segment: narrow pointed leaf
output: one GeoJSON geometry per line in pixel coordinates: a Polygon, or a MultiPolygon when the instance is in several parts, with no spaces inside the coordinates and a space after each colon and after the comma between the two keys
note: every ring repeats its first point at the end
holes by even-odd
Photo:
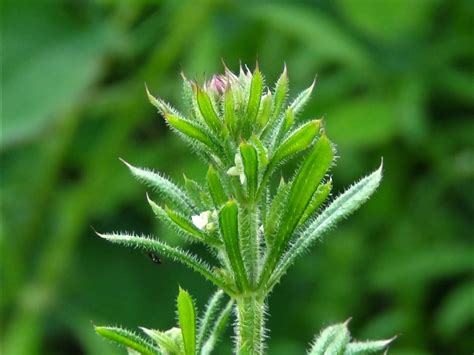
{"type": "Polygon", "coordinates": [[[157,218],[163,223],[169,227],[182,237],[193,242],[200,242],[206,245],[210,245],[218,247],[222,245],[222,242],[217,238],[200,230],[188,219],[181,214],[168,208],[163,208],[150,199],[147,194],[147,200],[157,218]]]}
{"type": "Polygon", "coordinates": [[[198,240],[202,241],[208,244],[215,246],[219,246],[223,243],[220,240],[202,231],[195,226],[191,221],[181,214],[168,208],[165,208],[165,212],[170,220],[177,226],[175,227],[182,229],[184,232],[198,240]]]}
{"type": "Polygon", "coordinates": [[[207,204],[206,203],[202,198],[201,194],[204,193],[204,192],[200,184],[184,175],[183,174],[185,182],[184,186],[187,194],[190,199],[191,199],[193,203],[198,209],[199,210],[208,210],[211,206],[207,204]]]}
{"type": "Polygon", "coordinates": [[[361,342],[352,342],[347,345],[344,355],[366,355],[380,352],[386,349],[393,341],[396,337],[384,340],[369,341],[361,342]]]}
{"type": "Polygon", "coordinates": [[[287,214],[283,221],[284,226],[281,230],[282,239],[286,240],[293,231],[296,225],[310,201],[319,184],[327,172],[333,161],[333,151],[331,145],[327,136],[323,134],[307,156],[298,172],[294,181],[292,182],[286,209],[287,214]]]}
{"type": "Polygon", "coordinates": [[[154,346],[133,332],[122,328],[116,327],[98,326],[94,326],[95,332],[103,337],[113,341],[121,345],[139,352],[140,353],[146,355],[153,355],[158,353],[158,349],[154,348],[154,346]]]}
{"type": "Polygon", "coordinates": [[[308,352],[308,355],[325,355],[330,353],[326,351],[334,340],[336,336],[341,330],[342,324],[333,325],[326,328],[317,336],[313,342],[313,344],[308,352]]]}
{"type": "Polygon", "coordinates": [[[196,355],[196,320],[195,309],[193,301],[191,297],[188,292],[180,288],[179,289],[179,293],[177,301],[178,315],[180,328],[182,333],[185,353],[187,355],[196,355]]]}
{"type": "Polygon", "coordinates": [[[258,159],[259,165],[259,171],[264,171],[264,170],[268,164],[268,155],[267,151],[265,147],[261,141],[256,135],[252,135],[249,141],[254,145],[257,150],[258,159]]]}
{"type": "Polygon", "coordinates": [[[213,273],[208,265],[195,256],[176,247],[172,247],[165,243],[158,240],[143,236],[139,237],[134,235],[112,233],[114,234],[98,234],[99,236],[111,242],[152,252],[164,255],[182,263],[200,274],[209,281],[213,283],[218,287],[222,289],[227,293],[231,295],[234,293],[232,289],[213,273]]]}
{"type": "Polygon", "coordinates": [[[198,86],[195,86],[196,93],[198,105],[201,113],[206,123],[211,129],[211,130],[215,132],[219,132],[222,125],[220,120],[214,108],[211,100],[208,94],[198,86]]]}
{"type": "Polygon", "coordinates": [[[155,342],[162,350],[172,354],[180,354],[180,349],[178,345],[174,340],[174,339],[165,333],[158,330],[154,330],[141,327],[142,331],[149,337],[155,341],[155,342]]]}
{"type": "Polygon", "coordinates": [[[204,233],[203,233],[193,225],[190,221],[180,214],[179,213],[168,208],[164,208],[165,212],[170,219],[177,225],[185,231],[199,239],[204,239],[205,241],[206,237],[204,233]]]}
{"type": "Polygon", "coordinates": [[[350,340],[350,334],[348,329],[346,323],[337,326],[337,331],[327,348],[325,353],[328,354],[344,354],[344,352],[350,340]]]}
{"type": "Polygon", "coordinates": [[[295,116],[302,111],[302,110],[308,101],[309,101],[316,82],[316,80],[314,80],[310,87],[309,87],[300,93],[289,106],[295,116]]]}
{"type": "Polygon", "coordinates": [[[282,181],[279,186],[277,192],[273,198],[266,218],[266,222],[264,226],[264,232],[268,246],[273,244],[274,234],[280,224],[281,216],[284,210],[284,207],[291,185],[287,184],[282,181]]]}
{"type": "Polygon", "coordinates": [[[234,304],[233,300],[230,300],[217,319],[211,332],[205,343],[203,345],[201,351],[201,355],[207,355],[211,354],[214,348],[218,341],[221,337],[225,330],[232,311],[233,305],[234,304]]]}
{"type": "Polygon", "coordinates": [[[249,96],[247,104],[246,113],[246,120],[248,120],[249,125],[252,126],[254,125],[260,106],[260,102],[262,97],[263,83],[263,77],[261,71],[257,67],[253,73],[251,83],[249,96]]]}
{"type": "Polygon", "coordinates": [[[205,313],[201,318],[199,322],[198,332],[197,339],[197,349],[201,348],[203,343],[210,333],[212,329],[214,320],[218,313],[220,304],[224,294],[221,290],[217,290],[212,296],[209,300],[208,304],[206,306],[205,313]]]}
{"type": "Polygon", "coordinates": [[[234,136],[236,135],[237,129],[237,121],[235,115],[234,98],[233,91],[232,91],[229,86],[226,90],[224,98],[224,122],[230,133],[234,136]]]}
{"type": "Polygon", "coordinates": [[[375,191],[379,185],[382,178],[382,164],[378,170],[360,180],[337,198],[303,231],[287,250],[279,263],[269,284],[269,288],[272,288],[291,265],[297,257],[301,255],[317,240],[326,232],[332,228],[335,224],[355,211],[365,202],[366,202],[375,191]]]}
{"type": "Polygon", "coordinates": [[[175,129],[181,133],[188,137],[196,140],[203,144],[209,148],[214,152],[218,152],[219,148],[217,144],[210,138],[210,134],[208,133],[200,126],[197,123],[186,120],[178,116],[170,114],[167,114],[165,117],[166,121],[175,129]]]}
{"type": "Polygon", "coordinates": [[[268,255],[262,274],[262,281],[266,282],[270,276],[280,257],[286,247],[287,243],[311,199],[319,184],[328,170],[333,160],[333,153],[331,145],[326,135],[323,134],[304,160],[303,164],[299,170],[291,186],[287,203],[281,223],[281,227],[277,233],[272,247],[268,255]]]}
{"type": "Polygon", "coordinates": [[[270,164],[273,168],[278,165],[283,161],[287,159],[293,155],[298,153],[308,148],[318,134],[320,127],[320,120],[314,120],[304,124],[300,127],[293,131],[282,143],[278,148],[274,154],[270,164]]]}
{"type": "Polygon", "coordinates": [[[326,183],[319,186],[317,190],[313,195],[310,201],[299,222],[299,224],[305,223],[310,216],[322,205],[329,195],[331,191],[332,187],[332,182],[331,180],[326,183]]]}
{"type": "Polygon", "coordinates": [[[224,206],[219,213],[219,223],[225,247],[238,287],[242,289],[248,289],[248,281],[246,271],[244,266],[239,243],[238,214],[238,208],[235,201],[229,201],[224,206]]]}
{"type": "Polygon", "coordinates": [[[151,170],[135,167],[121,159],[122,162],[128,167],[135,178],[157,191],[166,201],[167,203],[171,203],[184,212],[191,214],[194,212],[193,204],[188,197],[178,186],[159,174],[154,172],[151,170]]]}
{"type": "Polygon", "coordinates": [[[210,165],[207,174],[207,181],[209,190],[216,209],[220,208],[224,203],[228,201],[228,198],[220,179],[216,171],[212,165],[210,165]]]}
{"type": "Polygon", "coordinates": [[[149,91],[145,83],[146,92],[150,103],[157,108],[160,113],[164,116],[168,114],[177,114],[177,111],[170,105],[161,99],[153,96],[149,91]]]}
{"type": "Polygon", "coordinates": [[[284,70],[277,82],[275,90],[274,99],[274,106],[271,120],[273,121],[277,119],[281,111],[286,100],[288,94],[289,86],[287,70],[286,65],[284,70]]]}
{"type": "Polygon", "coordinates": [[[283,123],[281,129],[280,136],[277,142],[279,143],[280,142],[280,138],[286,134],[290,129],[293,125],[295,121],[295,114],[293,110],[294,109],[288,108],[285,114],[283,123]]]}
{"type": "Polygon", "coordinates": [[[240,144],[240,150],[244,171],[246,178],[248,194],[250,198],[254,197],[256,192],[258,183],[258,161],[257,152],[254,146],[244,142],[240,144]]]}
{"type": "Polygon", "coordinates": [[[272,97],[271,92],[269,92],[262,97],[261,108],[259,112],[256,120],[257,130],[260,131],[265,128],[270,118],[272,111],[273,98],[272,97]]]}

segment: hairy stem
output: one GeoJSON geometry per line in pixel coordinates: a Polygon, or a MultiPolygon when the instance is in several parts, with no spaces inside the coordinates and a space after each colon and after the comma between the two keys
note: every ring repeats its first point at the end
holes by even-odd
{"type": "Polygon", "coordinates": [[[238,319],[237,326],[237,353],[241,355],[254,355],[263,354],[264,350],[264,337],[265,309],[266,305],[263,297],[253,296],[244,296],[238,299],[237,300],[237,315],[238,319]]]}
{"type": "Polygon", "coordinates": [[[258,280],[258,260],[260,252],[259,253],[258,231],[258,215],[256,205],[248,205],[240,209],[240,214],[241,226],[240,230],[241,246],[244,262],[249,278],[251,288],[255,287],[258,280]]]}

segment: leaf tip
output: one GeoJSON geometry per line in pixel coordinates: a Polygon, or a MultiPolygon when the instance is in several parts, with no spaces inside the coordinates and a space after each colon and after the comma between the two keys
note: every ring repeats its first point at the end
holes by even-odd
{"type": "Polygon", "coordinates": [[[288,74],[286,61],[285,60],[282,74],[283,77],[288,78],[288,74]]]}
{"type": "Polygon", "coordinates": [[[119,157],[118,159],[131,170],[133,169],[133,166],[123,159],[124,158],[119,157]]]}
{"type": "Polygon", "coordinates": [[[99,233],[91,224],[90,227],[96,235],[102,238],[104,238],[104,234],[99,233]]]}
{"type": "Polygon", "coordinates": [[[150,103],[154,106],[158,108],[160,107],[160,103],[159,103],[158,99],[151,94],[147,85],[146,82],[144,83],[147,96],[148,99],[150,103]]]}
{"type": "Polygon", "coordinates": [[[156,205],[156,204],[150,197],[147,191],[146,193],[146,198],[149,205],[152,206],[152,207],[156,205]]]}

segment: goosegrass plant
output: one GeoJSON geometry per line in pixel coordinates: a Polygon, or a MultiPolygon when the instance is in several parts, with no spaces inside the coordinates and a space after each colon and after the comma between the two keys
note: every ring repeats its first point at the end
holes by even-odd
{"type": "MultiPolygon", "coordinates": [[[[174,183],[160,173],[124,162],[134,176],[153,190],[159,200],[147,194],[147,201],[157,218],[189,242],[204,244],[214,260],[212,265],[186,250],[169,245],[155,237],[130,233],[97,234],[110,242],[143,250],[158,262],[163,255],[184,264],[201,275],[217,288],[206,306],[202,316],[198,317],[193,299],[188,292],[180,288],[177,303],[178,326],[165,331],[141,328],[143,335],[118,327],[95,326],[97,333],[126,347],[130,353],[149,354],[210,354],[230,319],[234,318],[234,352],[240,354],[261,354],[266,352],[267,330],[265,326],[268,296],[295,260],[306,252],[334,226],[361,206],[376,190],[382,178],[382,164],[377,170],[355,183],[336,198],[330,197],[332,189],[330,170],[336,159],[335,147],[327,136],[322,119],[303,120],[299,117],[314,89],[315,81],[292,100],[288,100],[289,82],[286,66],[272,90],[267,87],[258,65],[253,72],[242,66],[236,75],[226,67],[223,75],[215,75],[202,85],[183,76],[185,97],[190,111],[186,114],[180,113],[168,103],[146,91],[149,99],[172,130],[179,135],[208,166],[205,183],[200,183],[185,176],[183,186],[174,183]],[[290,162],[298,164],[291,178],[283,179],[281,169],[290,162]]],[[[347,322],[327,327],[311,343],[307,354],[364,354],[384,351],[393,339],[359,342],[351,340],[347,322]]]]}

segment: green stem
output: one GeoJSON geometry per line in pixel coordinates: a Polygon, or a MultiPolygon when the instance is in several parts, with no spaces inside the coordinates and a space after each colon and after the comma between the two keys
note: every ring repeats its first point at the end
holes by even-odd
{"type": "Polygon", "coordinates": [[[237,353],[240,355],[258,355],[264,353],[264,325],[265,321],[264,316],[266,304],[263,297],[253,296],[245,296],[237,299],[237,315],[238,319],[237,340],[237,353]]]}
{"type": "Polygon", "coordinates": [[[251,288],[253,289],[256,285],[258,281],[258,267],[260,251],[258,239],[258,215],[256,205],[248,205],[241,207],[239,219],[240,218],[241,223],[240,228],[240,246],[242,251],[242,255],[247,272],[251,288]]]}

